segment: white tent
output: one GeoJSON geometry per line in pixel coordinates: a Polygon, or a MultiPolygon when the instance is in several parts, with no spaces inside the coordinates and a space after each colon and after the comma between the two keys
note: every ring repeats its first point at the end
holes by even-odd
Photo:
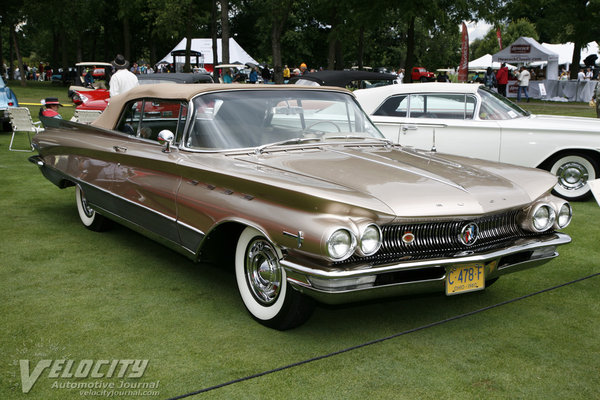
{"type": "Polygon", "coordinates": [[[534,39],[529,37],[520,37],[510,45],[492,56],[492,61],[528,64],[535,62],[542,62],[544,61],[548,63],[547,70],[547,80],[558,80],[558,72],[559,54],[544,47],[534,39]]]}
{"type": "MultiPolygon", "coordinates": [[[[561,65],[565,64],[570,65],[572,62],[573,51],[574,47],[574,43],[570,42],[563,44],[556,44],[542,43],[543,47],[548,49],[553,52],[557,53],[559,57],[558,63],[561,65]]],[[[588,43],[581,51],[581,56],[580,61],[583,66],[583,61],[588,55],[592,55],[594,54],[598,55],[599,51],[598,43],[594,41],[588,43]]]]}
{"type": "MultiPolygon", "coordinates": [[[[491,67],[496,70],[500,69],[502,63],[492,61],[492,55],[486,53],[485,55],[475,60],[469,62],[468,66],[469,70],[484,70],[488,68],[486,67],[491,67]]],[[[511,65],[507,64],[508,69],[516,69],[516,66],[511,65]]]]}
{"type": "MultiPolygon", "coordinates": [[[[213,56],[212,43],[212,39],[195,38],[192,39],[191,50],[201,53],[200,59],[205,68],[210,65],[207,69],[212,71],[213,56]]],[[[229,58],[232,63],[240,63],[244,64],[249,63],[258,64],[233,38],[229,38],[229,58]]],[[[187,39],[184,38],[161,60],[157,63],[174,63],[173,56],[170,54],[174,51],[185,50],[187,39]]],[[[217,39],[217,44],[218,62],[222,63],[222,50],[221,39],[217,39]]],[[[185,61],[185,57],[180,56],[176,56],[176,60],[177,64],[183,64],[185,61]]],[[[195,62],[195,57],[192,57],[192,62],[195,62]]]]}

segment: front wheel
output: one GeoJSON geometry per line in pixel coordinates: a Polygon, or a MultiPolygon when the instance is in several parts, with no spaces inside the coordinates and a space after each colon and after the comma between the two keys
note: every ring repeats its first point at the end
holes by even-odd
{"type": "Polygon", "coordinates": [[[237,244],[235,256],[235,271],[239,292],[246,308],[255,320],[268,327],[280,330],[291,329],[304,323],[310,316],[314,308],[314,303],[312,299],[295,290],[288,285],[284,268],[279,263],[280,258],[275,246],[256,229],[248,227],[241,234],[237,244]]]}
{"type": "Polygon", "coordinates": [[[563,198],[572,201],[585,199],[590,193],[590,188],[586,181],[596,179],[600,173],[597,163],[592,158],[584,154],[574,153],[572,154],[560,156],[551,161],[549,171],[558,177],[558,182],[554,189],[554,193],[563,198]]]}
{"type": "Polygon", "coordinates": [[[76,189],[76,200],[78,212],[81,221],[85,227],[93,231],[104,231],[109,227],[110,221],[103,216],[99,214],[88,205],[85,195],[82,189],[77,184],[76,189]]]}

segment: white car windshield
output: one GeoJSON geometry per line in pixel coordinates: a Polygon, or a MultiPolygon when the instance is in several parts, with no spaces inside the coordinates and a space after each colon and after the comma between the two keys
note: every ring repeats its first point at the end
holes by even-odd
{"type": "Polygon", "coordinates": [[[530,115],[530,112],[524,110],[503,96],[491,90],[481,86],[478,90],[478,92],[481,97],[482,101],[479,112],[479,118],[485,120],[504,120],[524,117],[530,115]]]}
{"type": "Polygon", "coordinates": [[[302,143],[308,141],[340,140],[347,137],[352,139],[369,138],[382,141],[383,137],[349,94],[323,90],[239,90],[205,94],[192,99],[194,110],[192,123],[184,145],[189,148],[222,150],[284,144],[302,143]]]}

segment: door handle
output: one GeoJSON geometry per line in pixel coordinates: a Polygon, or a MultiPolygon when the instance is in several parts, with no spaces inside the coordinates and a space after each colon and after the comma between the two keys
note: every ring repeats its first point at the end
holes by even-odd
{"type": "Polygon", "coordinates": [[[404,133],[405,132],[409,130],[416,130],[419,128],[415,125],[402,125],[401,129],[404,133]]]}
{"type": "Polygon", "coordinates": [[[127,151],[127,148],[122,146],[113,146],[113,148],[116,152],[120,152],[123,153],[127,151]]]}

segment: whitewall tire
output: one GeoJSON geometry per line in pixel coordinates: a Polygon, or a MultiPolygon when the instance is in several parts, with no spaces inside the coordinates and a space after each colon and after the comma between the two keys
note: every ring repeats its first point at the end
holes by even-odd
{"type": "Polygon", "coordinates": [[[236,247],[235,260],[235,274],[240,295],[245,306],[254,319],[266,326],[276,329],[283,330],[295,327],[306,321],[310,316],[314,307],[313,300],[298,292],[288,285],[284,268],[279,263],[280,255],[276,247],[256,229],[247,226],[240,236],[236,247]]]}
{"type": "Polygon", "coordinates": [[[599,172],[598,167],[595,161],[586,154],[573,154],[565,155],[555,158],[550,164],[550,172],[558,177],[558,182],[553,191],[559,196],[568,200],[582,200],[589,196],[590,192],[589,186],[586,181],[598,178],[599,172]]]}
{"type": "Polygon", "coordinates": [[[80,186],[76,184],[76,201],[79,217],[84,226],[89,229],[93,231],[102,231],[108,228],[109,222],[106,218],[99,214],[88,206],[86,198],[84,193],[80,186]]]}

